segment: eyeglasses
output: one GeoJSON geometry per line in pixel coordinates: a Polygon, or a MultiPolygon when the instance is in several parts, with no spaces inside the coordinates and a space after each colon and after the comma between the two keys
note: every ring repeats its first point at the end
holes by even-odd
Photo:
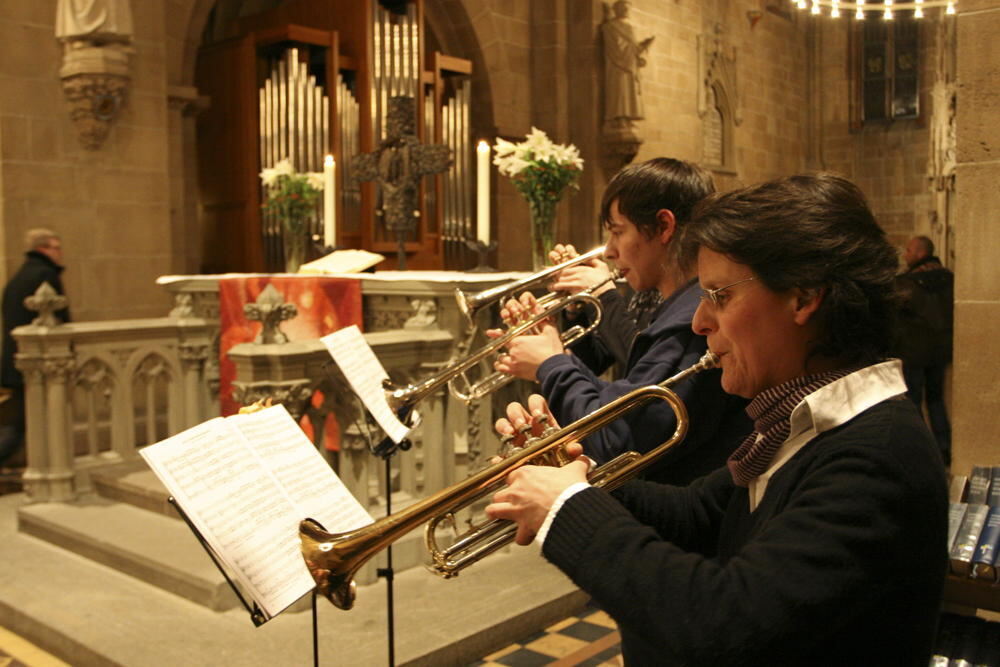
{"type": "Polygon", "coordinates": [[[715,308],[720,308],[724,305],[726,296],[725,291],[736,285],[755,280],[755,277],[749,277],[721,287],[713,289],[702,289],[701,299],[710,302],[715,308]]]}

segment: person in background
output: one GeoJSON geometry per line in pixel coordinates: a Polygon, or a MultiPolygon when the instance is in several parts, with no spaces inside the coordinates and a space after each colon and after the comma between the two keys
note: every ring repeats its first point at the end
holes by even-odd
{"type": "MultiPolygon", "coordinates": [[[[2,300],[3,331],[2,354],[0,358],[0,384],[10,392],[4,407],[4,422],[0,427],[0,467],[5,467],[22,448],[25,433],[24,396],[24,384],[22,374],[15,366],[16,343],[11,333],[17,327],[30,324],[39,314],[28,309],[24,302],[29,297],[44,283],[48,282],[57,293],[64,294],[61,275],[64,268],[62,246],[60,236],[49,229],[31,229],[26,234],[26,244],[27,250],[24,263],[10,279],[4,288],[2,300]]],[[[68,322],[70,318],[69,308],[65,308],[54,314],[62,322],[68,322]]]]}
{"type": "MultiPolygon", "coordinates": [[[[742,665],[928,665],[947,566],[947,484],[936,443],[906,392],[900,361],[890,358],[897,258],[857,187],[836,175],[820,174],[789,177],[707,198],[696,210],[687,230],[684,256],[695,261],[703,295],[692,325],[718,357],[725,391],[752,399],[747,409],[756,429],[735,448],[725,466],[685,487],[632,479],[611,493],[587,484],[588,463],[583,456],[562,467],[524,466],[514,470],[486,510],[488,516],[517,522],[517,543],[539,542],[542,556],[559,568],[619,624],[625,664],[742,665]]],[[[512,421],[534,419],[545,409],[543,398],[532,397],[527,408],[513,403],[497,431],[512,433],[512,421]]]]}
{"type": "Polygon", "coordinates": [[[910,398],[922,409],[926,400],[927,416],[945,463],[949,465],[951,458],[951,429],[944,397],[944,380],[946,368],[952,359],[954,276],[934,254],[934,245],[927,236],[916,236],[909,241],[903,255],[908,269],[897,278],[897,286],[902,299],[896,354],[903,362],[903,370],[910,398]]]}
{"type": "MultiPolygon", "coordinates": [[[[645,328],[636,333],[636,323],[614,313],[623,310],[622,299],[610,282],[598,298],[611,309],[608,320],[629,321],[621,330],[630,345],[623,378],[610,382],[602,379],[578,356],[565,351],[555,325],[545,324],[537,335],[522,335],[513,339],[495,364],[496,370],[538,382],[557,420],[567,425],[637,388],[661,382],[698,361],[706,350],[706,339],[691,330],[691,320],[700,299],[696,278],[679,263],[679,241],[695,204],[714,190],[710,173],[691,163],[669,158],[658,158],[625,167],[614,176],[604,191],[600,214],[609,235],[604,256],[614,265],[635,292],[656,289],[664,298],[645,328]]],[[[670,482],[687,482],[718,467],[729,455],[733,439],[749,432],[751,426],[744,413],[745,402],[722,391],[717,370],[688,379],[676,388],[691,412],[691,432],[686,441],[674,447],[663,461],[646,473],[649,478],[670,482]]],[[[675,421],[671,408],[661,401],[653,401],[583,439],[588,456],[601,464],[626,451],[647,452],[663,442],[666,425],[675,421]]],[[[535,310],[534,296],[527,294],[507,302],[501,312],[504,321],[514,321],[535,310]]],[[[607,266],[600,262],[593,267],[579,267],[599,276],[609,277],[607,266]]]]}

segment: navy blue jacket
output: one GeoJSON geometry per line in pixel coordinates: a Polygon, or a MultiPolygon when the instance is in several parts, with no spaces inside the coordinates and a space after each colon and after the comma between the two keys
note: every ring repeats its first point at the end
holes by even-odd
{"type": "MultiPolygon", "coordinates": [[[[707,350],[706,339],[692,332],[691,321],[699,302],[700,290],[695,280],[691,281],[665,300],[655,314],[650,325],[636,336],[630,350],[628,366],[622,379],[612,382],[603,381],[578,358],[570,354],[552,356],[540,365],[537,374],[541,390],[559,424],[567,425],[637,388],[658,383],[696,363],[707,350]]],[[[718,468],[753,426],[744,411],[746,400],[723,393],[720,383],[720,370],[701,372],[673,387],[687,407],[690,417],[690,428],[687,436],[645,474],[646,478],[663,482],[682,484],[718,468]]],[[[648,452],[673,435],[676,422],[672,409],[665,402],[655,401],[631,412],[582,440],[587,455],[602,463],[626,451],[648,452]]]]}

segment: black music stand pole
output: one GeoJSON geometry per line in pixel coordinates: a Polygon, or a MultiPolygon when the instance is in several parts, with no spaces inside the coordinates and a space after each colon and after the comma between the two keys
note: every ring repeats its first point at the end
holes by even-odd
{"type": "MultiPolygon", "coordinates": [[[[390,543],[386,548],[386,567],[376,569],[377,576],[385,578],[387,586],[387,633],[389,666],[394,667],[395,663],[394,650],[394,593],[393,589],[394,573],[392,562],[392,546],[390,543]]],[[[391,498],[392,489],[391,480],[391,458],[398,450],[409,450],[412,444],[409,439],[405,439],[398,443],[393,442],[390,438],[386,437],[381,443],[371,449],[372,453],[383,459],[386,484],[386,516],[392,515],[391,498]]]]}

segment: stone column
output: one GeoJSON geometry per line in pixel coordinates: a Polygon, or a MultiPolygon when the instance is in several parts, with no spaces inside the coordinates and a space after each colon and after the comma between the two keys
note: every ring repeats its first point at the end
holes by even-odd
{"type": "Polygon", "coordinates": [[[957,48],[955,271],[955,317],[953,415],[953,470],[958,474],[967,474],[973,464],[998,464],[996,434],[1000,429],[1000,340],[995,333],[1000,327],[1000,270],[996,258],[1000,242],[1000,227],[996,223],[996,212],[1000,210],[1000,99],[1000,46],[995,38],[1000,30],[1000,0],[964,0],[958,5],[957,48]]]}
{"type": "Polygon", "coordinates": [[[202,344],[180,344],[178,350],[182,372],[183,409],[181,429],[197,425],[206,418],[202,413],[202,407],[205,403],[204,367],[210,351],[210,346],[202,344]]]}
{"type": "Polygon", "coordinates": [[[75,363],[71,354],[66,356],[47,359],[44,366],[46,378],[46,402],[49,421],[47,425],[50,456],[50,468],[48,473],[49,499],[55,501],[68,501],[74,499],[73,476],[73,445],[69,425],[69,393],[67,388],[75,363]]]}
{"type": "Polygon", "coordinates": [[[46,410],[43,365],[42,359],[31,359],[19,358],[17,365],[24,378],[25,390],[26,431],[25,436],[26,458],[27,465],[23,477],[24,489],[28,497],[34,501],[45,501],[49,499],[46,481],[50,465],[50,459],[45,430],[46,418],[46,410]]]}

